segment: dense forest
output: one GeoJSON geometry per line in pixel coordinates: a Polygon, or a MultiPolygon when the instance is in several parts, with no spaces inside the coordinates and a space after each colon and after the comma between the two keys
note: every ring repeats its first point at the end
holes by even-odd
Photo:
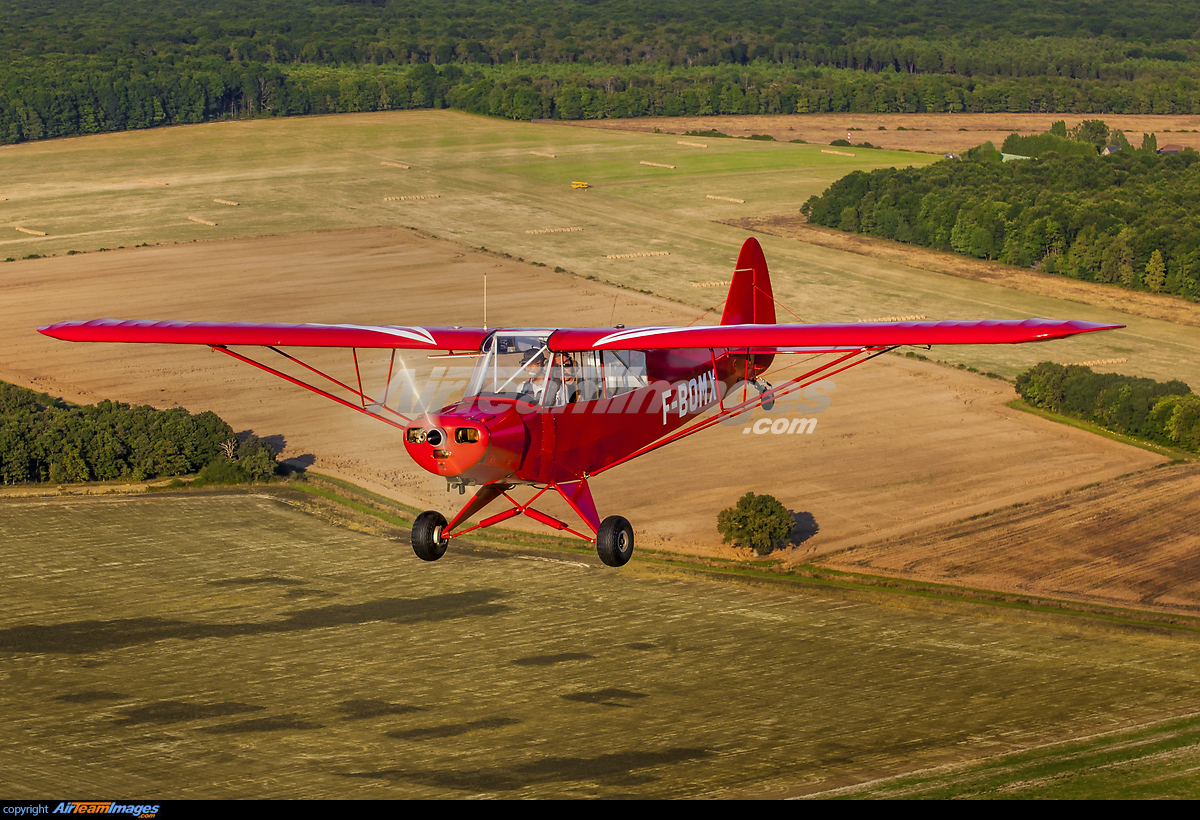
{"type": "Polygon", "coordinates": [[[1194,207],[1200,196],[1200,153],[1189,150],[1169,155],[1156,154],[1154,135],[1143,135],[1135,149],[1123,133],[1111,132],[1101,121],[1085,121],[1068,137],[1062,123],[1055,124],[1060,133],[1033,137],[1011,136],[1005,148],[1029,150],[1037,157],[1002,163],[1001,153],[988,143],[970,151],[960,160],[941,161],[928,167],[855,172],[835,182],[823,195],[811,198],[802,209],[813,223],[1064,275],[1083,280],[1112,283],[1135,289],[1194,298],[1200,293],[1200,217],[1194,207]],[[1126,146],[1112,155],[1100,156],[1097,148],[1114,142],[1126,146]]]}
{"type": "Polygon", "coordinates": [[[1178,380],[1162,383],[1150,379],[1094,372],[1088,367],[1043,362],[1018,376],[1016,386],[1018,393],[1031,405],[1097,424],[1110,430],[1200,454],[1200,397],[1192,393],[1188,385],[1178,380]]]}
{"type": "Polygon", "coordinates": [[[629,0],[535,0],[417,3],[410,0],[270,0],[248,6],[227,0],[192,2],[0,0],[0,143],[231,117],[447,107],[519,119],[734,113],[857,112],[943,112],[1200,113],[1200,1],[1123,6],[1080,0],[970,4],[941,0],[825,4],[804,0],[755,0],[636,3],[629,0]]]}
{"type": "Polygon", "coordinates": [[[86,406],[72,406],[48,395],[0,382],[0,484],[48,481],[58,483],[122,479],[140,480],[154,477],[183,475],[205,470],[222,483],[268,477],[276,471],[276,456],[266,443],[252,436],[239,440],[230,426],[211,411],[193,415],[180,408],[165,410],[106,401],[86,406]]]}

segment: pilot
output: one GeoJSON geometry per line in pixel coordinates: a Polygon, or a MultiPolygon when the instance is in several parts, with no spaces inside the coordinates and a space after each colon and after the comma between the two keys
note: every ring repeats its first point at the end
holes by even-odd
{"type": "Polygon", "coordinates": [[[551,354],[551,366],[548,371],[544,366],[546,359],[541,352],[528,354],[522,365],[522,369],[529,372],[529,377],[519,388],[518,397],[532,403],[539,403],[545,406],[555,406],[578,401],[577,380],[573,361],[568,354],[558,352],[551,354]]]}
{"type": "Polygon", "coordinates": [[[531,349],[525,353],[522,361],[520,375],[525,376],[525,380],[518,389],[518,398],[536,404],[543,391],[546,378],[544,371],[545,357],[540,350],[531,349]]]}

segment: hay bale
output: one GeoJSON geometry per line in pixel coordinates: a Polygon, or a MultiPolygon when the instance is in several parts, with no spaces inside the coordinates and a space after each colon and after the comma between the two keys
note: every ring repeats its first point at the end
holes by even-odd
{"type": "Polygon", "coordinates": [[[418,200],[440,198],[440,194],[426,194],[424,195],[418,195],[396,196],[385,197],[383,201],[401,201],[418,200]]]}
{"type": "Polygon", "coordinates": [[[622,254],[610,254],[605,257],[608,259],[622,259],[646,257],[665,256],[670,255],[670,252],[661,251],[659,252],[646,252],[622,254]]]}
{"type": "Polygon", "coordinates": [[[692,283],[692,287],[697,288],[724,287],[729,286],[730,282],[726,280],[727,281],[716,281],[706,282],[692,283]]]}
{"type": "Polygon", "coordinates": [[[822,149],[820,153],[842,156],[850,157],[854,157],[857,155],[854,153],[841,151],[829,149],[822,149]]]}
{"type": "Polygon", "coordinates": [[[865,319],[858,319],[857,321],[863,323],[878,323],[893,322],[916,321],[924,320],[928,317],[924,315],[911,315],[907,316],[884,317],[865,319]]]}
{"type": "Polygon", "coordinates": [[[408,169],[411,167],[409,165],[397,162],[385,161],[381,162],[381,166],[393,167],[403,169],[408,169]]]}
{"type": "Polygon", "coordinates": [[[744,204],[746,200],[742,199],[722,196],[714,195],[706,195],[706,199],[725,201],[735,203],[744,204]]]}
{"type": "Polygon", "coordinates": [[[647,161],[640,161],[641,166],[642,165],[665,168],[670,169],[675,169],[677,166],[673,165],[647,161]]]}
{"type": "Polygon", "coordinates": [[[197,217],[189,216],[186,218],[191,221],[196,223],[215,227],[217,223],[206,220],[197,217]]]}
{"type": "Polygon", "coordinates": [[[215,203],[221,204],[229,206],[238,206],[240,203],[223,199],[214,198],[213,201],[215,203]]]}
{"type": "Polygon", "coordinates": [[[1121,357],[1123,358],[1118,358],[1095,360],[1069,364],[1066,366],[1081,366],[1090,367],[1104,365],[1123,363],[1127,363],[1127,358],[1121,357]]]}
{"type": "Polygon", "coordinates": [[[138,181],[143,183],[152,184],[160,186],[168,186],[169,183],[161,181],[150,179],[142,179],[138,181]]]}
{"type": "Polygon", "coordinates": [[[678,146],[679,145],[692,147],[707,148],[709,145],[701,143],[685,141],[677,141],[678,146]]]}
{"type": "Polygon", "coordinates": [[[16,227],[15,229],[20,232],[27,234],[38,236],[47,236],[46,232],[42,231],[39,231],[22,227],[16,227]]]}
{"type": "Polygon", "coordinates": [[[583,227],[568,227],[564,228],[558,228],[536,229],[526,230],[525,234],[542,234],[566,232],[575,232],[582,231],[583,227]]]}
{"type": "Polygon", "coordinates": [[[532,155],[537,156],[551,158],[555,158],[555,154],[543,152],[533,151],[528,152],[532,155]]]}

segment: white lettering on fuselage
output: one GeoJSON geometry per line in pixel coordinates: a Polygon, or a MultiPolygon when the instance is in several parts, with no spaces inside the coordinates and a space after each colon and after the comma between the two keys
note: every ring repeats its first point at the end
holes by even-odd
{"type": "Polygon", "coordinates": [[[702,373],[699,377],[691,379],[687,382],[680,382],[662,393],[662,402],[663,424],[668,424],[668,411],[674,408],[680,418],[701,412],[720,398],[718,391],[716,371],[702,373]]]}

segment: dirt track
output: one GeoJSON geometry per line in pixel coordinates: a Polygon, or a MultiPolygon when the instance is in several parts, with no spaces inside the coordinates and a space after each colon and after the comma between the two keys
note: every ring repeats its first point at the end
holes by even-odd
{"type": "MultiPolygon", "coordinates": [[[[441,480],[418,471],[408,460],[392,429],[205,349],[72,344],[42,338],[33,328],[63,319],[96,317],[378,323],[477,324],[482,320],[482,273],[488,270],[489,323],[528,326],[685,323],[696,317],[690,309],[397,229],[374,229],[175,245],[9,263],[0,272],[6,297],[0,308],[0,378],[87,403],[104,398],[218,412],[238,429],[283,439],[285,455],[418,505],[448,510],[460,503],[441,480]]],[[[595,480],[594,489],[602,515],[620,513],[633,521],[641,544],[702,551],[721,550],[715,515],[747,491],[772,494],[818,528],[793,553],[799,559],[921,529],[1153,466],[1161,457],[1007,409],[1013,391],[1006,383],[892,355],[837,377],[831,403],[811,435],[756,435],[725,426],[672,446],[595,480]]],[[[314,357],[345,380],[354,374],[345,350],[314,357]]],[[[386,361],[363,361],[368,383],[377,385],[386,361]]],[[[419,380],[433,363],[414,357],[419,380]]]]}

